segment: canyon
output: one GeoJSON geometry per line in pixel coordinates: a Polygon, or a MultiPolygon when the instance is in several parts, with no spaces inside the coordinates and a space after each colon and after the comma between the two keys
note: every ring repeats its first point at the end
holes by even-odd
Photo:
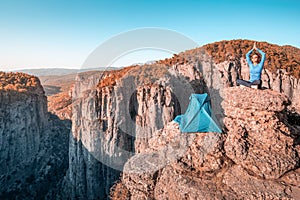
{"type": "Polygon", "coordinates": [[[261,42],[259,47],[268,54],[262,76],[263,90],[237,87],[235,82],[236,78],[248,79],[249,73],[244,55],[252,46],[254,41],[244,40],[233,40],[213,43],[175,55],[171,58],[140,66],[131,66],[120,69],[77,74],[74,84],[69,91],[64,91],[49,98],[48,108],[45,94],[38,78],[24,74],[1,73],[1,121],[0,125],[1,147],[0,156],[2,164],[1,169],[1,186],[0,197],[36,198],[49,199],[200,199],[268,199],[296,199],[300,187],[299,160],[300,126],[300,102],[299,98],[300,90],[300,49],[288,46],[280,46],[261,42]],[[189,103],[189,96],[194,93],[208,93],[211,99],[211,106],[217,121],[222,128],[223,133],[195,133],[187,134],[181,133],[177,124],[172,121],[177,115],[184,113],[189,103]]]}

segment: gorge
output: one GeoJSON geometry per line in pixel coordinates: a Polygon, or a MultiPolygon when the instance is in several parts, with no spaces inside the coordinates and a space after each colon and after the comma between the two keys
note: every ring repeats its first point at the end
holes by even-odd
{"type": "Polygon", "coordinates": [[[47,100],[38,78],[24,74],[1,73],[0,137],[1,185],[0,197],[6,198],[73,199],[120,199],[238,199],[261,199],[272,198],[295,199],[300,193],[299,155],[300,151],[300,99],[300,49],[288,46],[279,46],[262,42],[259,47],[267,53],[267,58],[262,76],[264,90],[243,89],[236,86],[235,79],[239,77],[248,78],[249,73],[244,56],[255,41],[243,40],[233,40],[213,43],[175,55],[171,58],[140,66],[130,66],[122,69],[78,74],[70,95],[72,110],[71,122],[67,119],[59,119],[55,114],[47,112],[47,100]],[[189,96],[193,93],[209,93],[211,100],[212,108],[218,122],[223,129],[223,134],[205,133],[182,134],[173,120],[175,116],[185,112],[189,102],[189,96]]]}

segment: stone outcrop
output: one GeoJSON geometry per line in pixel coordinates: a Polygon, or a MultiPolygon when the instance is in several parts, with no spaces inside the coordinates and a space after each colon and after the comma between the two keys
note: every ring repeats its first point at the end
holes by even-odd
{"type": "MultiPolygon", "coordinates": [[[[184,68],[184,66],[192,65],[193,66],[202,73],[209,87],[222,91],[224,87],[230,87],[236,85],[236,78],[241,78],[249,81],[249,69],[246,62],[245,55],[252,47],[255,41],[245,40],[234,40],[226,41],[226,40],[205,45],[201,47],[183,52],[168,59],[162,60],[157,62],[167,66],[177,68],[184,68]]],[[[270,44],[266,42],[257,42],[258,47],[266,53],[266,59],[262,75],[263,87],[283,93],[289,98],[292,103],[292,107],[296,109],[299,114],[300,111],[300,102],[298,97],[300,94],[300,49],[290,46],[279,46],[274,44],[270,44]]],[[[191,72],[194,70],[185,69],[191,72]]]]}
{"type": "MultiPolygon", "coordinates": [[[[68,179],[68,190],[72,198],[105,198],[109,192],[109,188],[118,177],[128,159],[138,153],[146,157],[149,150],[155,148],[152,138],[177,115],[185,112],[189,101],[188,97],[193,93],[208,93],[212,101],[212,110],[223,128],[230,119],[225,119],[225,107],[221,105],[225,98],[224,90],[235,85],[235,78],[242,78],[247,79],[249,72],[244,58],[245,52],[251,49],[254,41],[236,41],[228,45],[222,45],[228,41],[224,41],[213,45],[213,49],[205,46],[178,54],[171,58],[148,65],[126,67],[122,69],[78,76],[72,95],[73,95],[73,104],[72,129],[70,145],[70,155],[68,179]],[[225,58],[219,57],[218,51],[221,55],[225,52],[225,58]],[[237,48],[235,43],[239,44],[237,48]]],[[[266,52],[269,56],[266,62],[263,76],[264,88],[273,90],[286,95],[284,102],[291,101],[289,108],[299,109],[299,99],[295,97],[299,94],[299,82],[295,70],[288,70],[291,65],[282,61],[276,62],[271,52],[266,52]]],[[[215,171],[222,170],[236,161],[247,173],[254,162],[256,149],[250,149],[239,152],[239,147],[235,147],[233,151],[223,158],[226,153],[225,148],[216,150],[219,157],[214,161],[215,171]],[[246,157],[246,161],[239,159],[246,157]]],[[[262,165],[257,169],[250,169],[256,173],[262,169],[267,172],[259,175],[258,180],[275,178],[277,179],[297,165],[297,154],[295,149],[281,147],[288,153],[293,154],[279,162],[282,167],[273,172],[269,164],[262,165]]],[[[298,62],[298,57],[289,48],[279,47],[273,52],[285,51],[289,55],[285,58],[290,61],[294,59],[298,62]]],[[[197,150],[197,139],[189,138],[181,138],[179,144],[183,145],[192,143],[197,150]]],[[[155,155],[153,159],[165,155],[172,155],[176,149],[166,148],[164,154],[155,155]]],[[[266,113],[267,120],[273,119],[278,110],[274,110],[266,113]]],[[[196,166],[202,158],[198,158],[195,152],[191,158],[196,166]]],[[[286,131],[291,127],[278,124],[278,129],[283,128],[282,132],[286,131]]],[[[170,135],[160,131],[166,138],[160,140],[163,145],[170,135]]],[[[273,47],[270,43],[260,47],[264,50],[273,47]]],[[[235,195],[232,189],[228,188],[232,193],[223,192],[219,195],[235,195]]],[[[290,145],[292,140],[288,138],[283,139],[286,145],[290,145]]],[[[252,141],[244,138],[245,147],[252,141]]],[[[278,134],[280,130],[273,130],[269,134],[278,134]]],[[[169,160],[161,164],[155,163],[159,166],[166,166],[169,160]]],[[[224,139],[215,139],[227,145],[224,139]]],[[[259,127],[266,128],[259,123],[253,130],[259,127]]],[[[154,196],[152,188],[147,194],[154,196]]],[[[277,156],[273,159],[280,160],[282,156],[277,156]]],[[[170,160],[177,160],[177,155],[170,160]]],[[[152,185],[156,185],[156,181],[152,181],[152,185]]],[[[277,118],[282,121],[283,116],[277,118]]],[[[230,135],[234,139],[238,136],[230,135]]],[[[152,174],[148,177],[157,177],[152,174]]],[[[272,149],[275,153],[278,149],[272,149]]],[[[217,183],[223,185],[223,181],[217,183]]],[[[183,153],[179,151],[179,156],[183,153]]]]}
{"type": "MultiPolygon", "coordinates": [[[[262,75],[263,87],[269,89],[285,94],[292,103],[290,107],[294,107],[299,114],[300,110],[300,102],[298,97],[300,94],[300,50],[291,46],[280,46],[263,42],[258,42],[259,48],[263,50],[266,54],[266,59],[262,75]]],[[[245,55],[251,48],[253,45],[254,41],[244,40],[234,40],[230,41],[223,41],[212,44],[205,45],[204,47],[210,56],[211,55],[218,69],[224,77],[226,81],[226,85],[231,86],[236,85],[235,80],[238,78],[242,78],[248,80],[250,76],[249,73],[249,69],[246,62],[245,55]]]]}
{"type": "Polygon", "coordinates": [[[56,193],[58,184],[63,178],[67,170],[68,142],[68,122],[62,122],[55,116],[47,112],[47,101],[42,87],[38,78],[21,73],[8,73],[0,72],[0,173],[0,199],[42,199],[52,195],[49,191],[56,193]]]}
{"type": "Polygon", "coordinates": [[[287,119],[286,113],[279,113],[285,110],[289,100],[283,95],[273,91],[266,91],[252,90],[248,88],[243,89],[243,91],[239,91],[234,88],[229,88],[224,100],[225,113],[228,117],[225,118],[225,125],[228,130],[228,136],[224,147],[227,153],[227,156],[247,170],[265,179],[277,179],[287,172],[295,168],[299,161],[298,155],[296,149],[292,148],[295,142],[295,138],[299,137],[299,130],[286,123],[287,119]]]}
{"type": "Polygon", "coordinates": [[[233,87],[225,90],[225,98],[222,104],[225,111],[224,133],[196,133],[182,134],[175,122],[171,122],[164,128],[156,132],[149,142],[150,146],[142,153],[134,155],[125,165],[122,180],[119,184],[120,191],[115,189],[112,195],[114,199],[118,199],[118,194],[123,194],[127,191],[126,199],[297,199],[300,190],[299,183],[299,145],[299,129],[287,123],[286,108],[289,103],[287,97],[277,92],[269,90],[257,90],[246,88],[233,87]]]}

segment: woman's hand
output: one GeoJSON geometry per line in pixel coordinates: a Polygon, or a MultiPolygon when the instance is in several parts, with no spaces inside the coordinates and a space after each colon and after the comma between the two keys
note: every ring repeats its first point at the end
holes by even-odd
{"type": "Polygon", "coordinates": [[[253,49],[257,50],[255,49],[257,49],[256,44],[256,42],[254,42],[253,49]]]}

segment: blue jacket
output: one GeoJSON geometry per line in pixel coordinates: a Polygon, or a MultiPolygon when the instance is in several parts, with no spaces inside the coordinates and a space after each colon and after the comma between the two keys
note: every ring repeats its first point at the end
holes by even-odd
{"type": "Polygon", "coordinates": [[[265,59],[266,56],[264,52],[257,48],[257,50],[262,56],[260,63],[256,65],[253,65],[253,64],[250,59],[250,54],[252,53],[253,49],[250,50],[246,55],[246,59],[250,69],[250,82],[252,82],[256,80],[260,80],[261,78],[261,74],[263,67],[265,59]]]}

